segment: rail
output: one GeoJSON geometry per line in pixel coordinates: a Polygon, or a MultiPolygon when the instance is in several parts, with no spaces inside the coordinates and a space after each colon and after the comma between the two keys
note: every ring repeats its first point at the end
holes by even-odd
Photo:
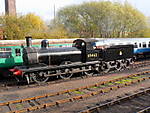
{"type": "Polygon", "coordinates": [[[122,87],[126,87],[126,86],[140,82],[145,80],[149,80],[150,78],[150,71],[145,71],[143,72],[142,72],[126,76],[112,80],[101,82],[91,85],[73,89],[66,90],[54,93],[45,94],[40,96],[36,96],[34,97],[17,100],[0,103],[0,112],[5,111],[5,112],[14,113],[24,112],[31,111],[48,107],[54,106],[58,106],[64,103],[72,102],[83,99],[91,97],[96,95],[101,94],[115,90],[122,87]]]}

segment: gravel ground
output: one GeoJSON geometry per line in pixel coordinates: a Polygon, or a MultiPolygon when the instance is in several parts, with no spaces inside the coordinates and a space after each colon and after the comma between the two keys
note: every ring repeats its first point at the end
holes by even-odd
{"type": "MultiPolygon", "coordinates": [[[[46,109],[33,112],[34,113],[48,113],[46,112],[53,113],[75,113],[83,110],[89,107],[95,106],[98,103],[106,103],[104,102],[112,100],[120,96],[122,96],[126,94],[130,94],[146,88],[150,88],[150,80],[148,80],[143,82],[142,82],[138,84],[136,84],[122,88],[112,91],[108,93],[102,94],[88,98],[84,100],[76,101],[77,102],[67,103],[62,105],[58,107],[48,108],[46,109]]],[[[111,113],[116,113],[114,112],[116,111],[112,112],[111,113]]],[[[125,111],[122,113],[126,113],[125,111]]],[[[109,113],[111,112],[107,112],[109,113]]]]}
{"type": "Polygon", "coordinates": [[[144,70],[149,70],[150,68],[150,67],[146,67],[148,68],[142,68],[130,70],[127,70],[122,72],[118,72],[114,74],[108,74],[104,76],[99,76],[87,78],[82,79],[78,80],[68,81],[69,82],[64,82],[53,84],[46,86],[40,86],[35,88],[19,89],[21,90],[11,91],[6,92],[8,91],[2,92],[0,94],[0,102],[4,102],[10,100],[8,101],[12,100],[21,99],[30,97],[42,95],[42,94],[56,92],[68,89],[71,89],[80,87],[88,85],[91,85],[96,83],[99,82],[113,79],[123,76],[128,75],[132,73],[135,73],[140,72],[144,70]]]}

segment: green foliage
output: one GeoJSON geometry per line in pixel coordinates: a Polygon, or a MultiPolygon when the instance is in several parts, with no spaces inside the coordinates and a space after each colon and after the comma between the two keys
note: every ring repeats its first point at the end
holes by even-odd
{"type": "Polygon", "coordinates": [[[82,4],[69,6],[63,8],[59,10],[54,21],[53,19],[48,27],[45,25],[43,20],[38,16],[34,14],[30,13],[26,15],[14,16],[0,16],[0,25],[2,25],[0,29],[2,29],[4,33],[3,35],[8,39],[24,39],[25,35],[30,35],[34,38],[75,38],[79,37],[83,38],[98,37],[112,38],[116,37],[150,37],[150,17],[146,18],[143,14],[136,9],[131,6],[127,1],[123,4],[114,2],[106,1],[101,1],[97,2],[86,2],[82,4]]]}
{"type": "Polygon", "coordinates": [[[44,22],[40,17],[35,15],[35,14],[30,13],[26,15],[25,15],[24,19],[29,23],[30,23],[30,28],[36,30],[40,31],[41,30],[45,27],[44,24],[44,22]]]}
{"type": "Polygon", "coordinates": [[[84,38],[95,37],[108,37],[106,38],[113,37],[135,37],[144,36],[140,30],[147,29],[147,25],[146,18],[143,14],[126,2],[124,4],[118,3],[108,2],[103,1],[101,2],[89,2],[78,5],[69,6],[61,9],[58,13],[57,15],[56,22],[58,25],[62,24],[69,34],[75,34],[80,37],[86,37],[84,38]]]}
{"type": "Polygon", "coordinates": [[[49,32],[50,36],[50,37],[55,38],[67,38],[67,31],[63,28],[65,27],[61,25],[57,25],[56,27],[56,25],[52,28],[51,28],[49,32]]]}
{"type": "Polygon", "coordinates": [[[150,37],[150,28],[144,30],[142,30],[141,33],[143,36],[143,37],[148,38],[150,37]]]}

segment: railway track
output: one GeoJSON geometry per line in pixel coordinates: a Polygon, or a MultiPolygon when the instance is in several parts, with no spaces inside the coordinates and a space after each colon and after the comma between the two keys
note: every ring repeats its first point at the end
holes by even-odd
{"type": "Polygon", "coordinates": [[[139,61],[135,62],[132,66],[131,64],[131,68],[137,68],[150,65],[150,58],[149,60],[145,60],[141,62],[142,61],[139,61]]]}
{"type": "Polygon", "coordinates": [[[22,99],[0,103],[0,112],[3,113],[3,112],[14,113],[22,112],[33,111],[39,109],[55,106],[58,106],[65,103],[74,102],[79,100],[84,99],[100,94],[106,93],[119,88],[125,87],[129,85],[135,84],[150,79],[150,71],[145,71],[143,72],[142,72],[126,76],[112,80],[101,82],[92,85],[81,87],[79,88],[66,90],[54,93],[45,94],[40,96],[37,96],[29,98],[22,99]]]}
{"type": "Polygon", "coordinates": [[[150,111],[150,88],[149,88],[147,89],[146,89],[142,91],[137,92],[133,94],[124,96],[125,97],[121,97],[115,100],[102,104],[98,105],[98,103],[95,107],[89,108],[78,113],[111,113],[109,112],[114,113],[121,113],[123,110],[123,113],[149,113],[150,111]]]}
{"type": "MultiPolygon", "coordinates": [[[[16,80],[13,79],[9,81],[5,80],[7,81],[0,81],[0,92],[9,91],[23,89],[32,88],[39,87],[39,85],[42,86],[46,86],[52,84],[64,82],[67,82],[71,80],[74,81],[72,80],[77,80],[82,78],[93,77],[91,76],[75,76],[77,77],[73,77],[71,78],[66,80],[60,79],[56,77],[54,78],[55,79],[42,84],[37,84],[33,83],[28,85],[24,84],[18,84],[17,85],[16,80]]],[[[134,64],[128,68],[124,70],[121,71],[125,71],[129,69],[130,70],[146,66],[150,65],[150,61],[148,60],[144,61],[140,62],[142,61],[135,62],[135,64],[134,64]]],[[[94,76],[98,76],[107,74],[111,74],[116,73],[116,69],[115,71],[112,71],[108,73],[103,73],[92,75],[94,76]]]]}

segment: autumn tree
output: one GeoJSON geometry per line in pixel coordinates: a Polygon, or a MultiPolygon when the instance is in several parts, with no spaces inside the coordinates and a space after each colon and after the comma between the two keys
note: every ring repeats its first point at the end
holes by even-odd
{"type": "Polygon", "coordinates": [[[26,15],[25,14],[24,18],[29,24],[30,22],[30,29],[37,30],[39,31],[44,29],[45,25],[44,27],[44,22],[40,17],[35,15],[36,14],[30,13],[26,15]]]}
{"type": "Polygon", "coordinates": [[[139,36],[139,33],[135,33],[147,28],[147,24],[145,16],[140,12],[136,9],[132,7],[129,3],[125,2],[124,4],[119,3],[115,3],[108,1],[107,2],[103,1],[101,2],[89,2],[78,5],[68,6],[66,7],[61,9],[57,14],[57,23],[62,24],[69,33],[74,33],[80,36],[81,37],[109,37],[134,37],[139,36]]]}
{"type": "Polygon", "coordinates": [[[33,34],[38,32],[39,31],[44,29],[45,27],[44,23],[41,18],[33,14],[26,14],[28,15],[14,16],[1,16],[1,20],[2,20],[0,24],[4,25],[2,27],[2,28],[4,32],[4,37],[5,35],[6,39],[25,39],[23,38],[27,35],[33,35],[33,34]]]}

